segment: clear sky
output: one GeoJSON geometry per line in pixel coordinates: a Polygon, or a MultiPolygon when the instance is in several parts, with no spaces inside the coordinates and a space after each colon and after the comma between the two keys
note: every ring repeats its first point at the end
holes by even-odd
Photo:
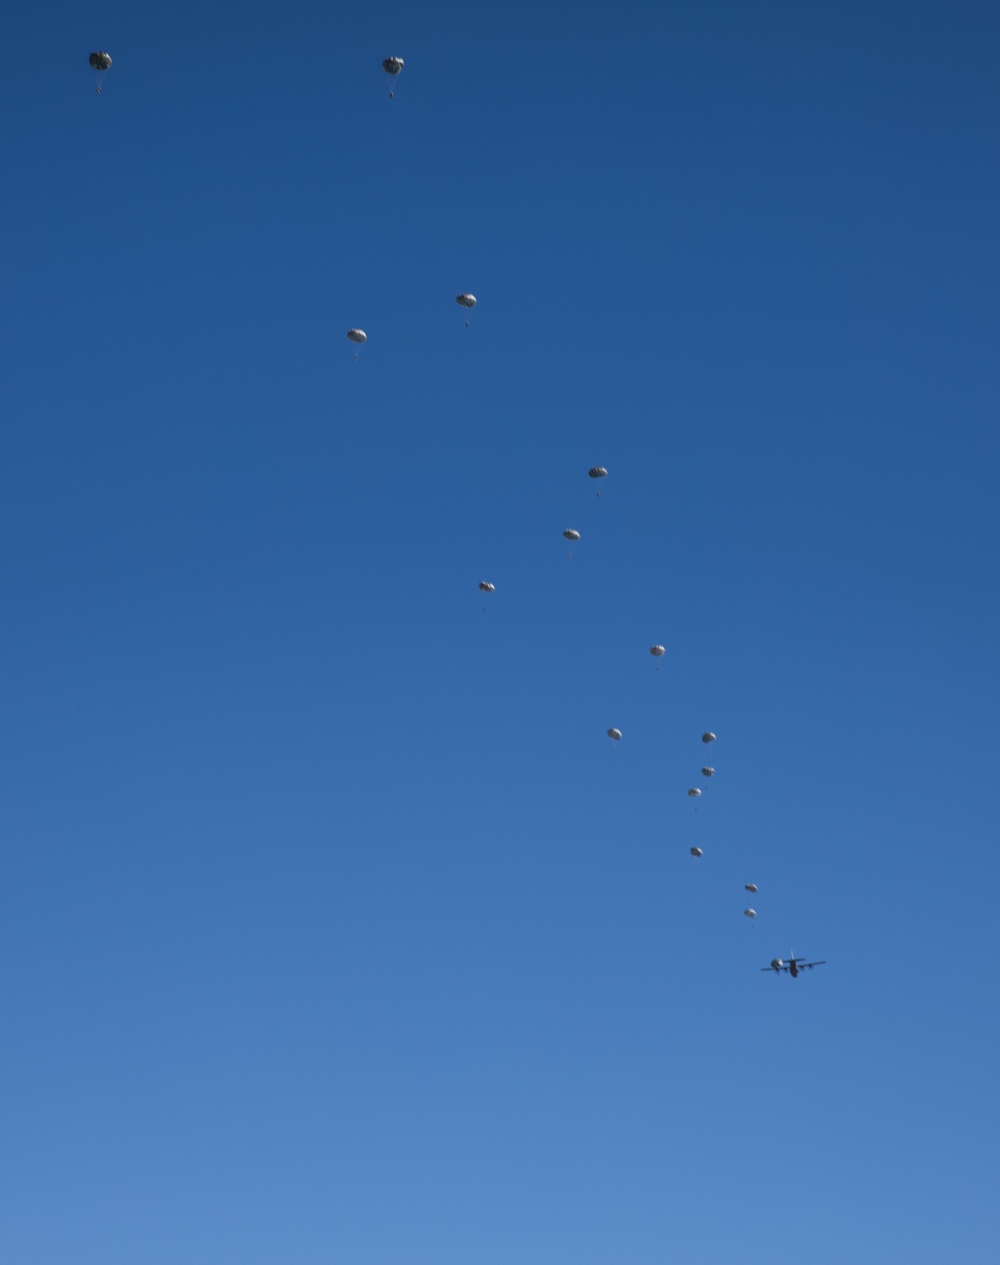
{"type": "Polygon", "coordinates": [[[2,260],[0,911],[0,1259],[19,1265],[689,1265],[994,1264],[1000,1242],[998,1054],[998,388],[1000,17],[994,3],[457,4],[17,3],[7,21],[0,213],[2,260]],[[758,970],[792,952],[828,962],[796,980],[758,970]],[[698,812],[684,792],[700,780],[703,729],[719,734],[698,812]],[[94,48],[114,57],[100,96],[86,58],[94,48]],[[393,101],[380,60],[405,57],[393,101]],[[457,292],[479,296],[467,330],[457,292]],[[369,334],[355,364],[347,327],[369,334]]]}

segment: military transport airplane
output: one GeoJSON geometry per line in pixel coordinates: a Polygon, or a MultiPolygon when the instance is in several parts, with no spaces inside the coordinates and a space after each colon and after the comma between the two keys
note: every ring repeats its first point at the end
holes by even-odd
{"type": "Polygon", "coordinates": [[[816,966],[826,964],[825,961],[806,962],[805,960],[792,956],[786,962],[779,958],[773,959],[768,967],[759,968],[763,971],[774,971],[776,974],[786,970],[795,979],[803,969],[811,969],[816,966]]]}

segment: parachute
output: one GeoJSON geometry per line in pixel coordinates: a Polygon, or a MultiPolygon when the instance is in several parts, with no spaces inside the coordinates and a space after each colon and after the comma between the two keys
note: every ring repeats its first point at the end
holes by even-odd
{"type": "Polygon", "coordinates": [[[606,467],[596,466],[591,468],[588,472],[589,478],[596,479],[606,477],[608,472],[606,467]]]}
{"type": "Polygon", "coordinates": [[[708,731],[702,734],[702,742],[706,744],[710,743],[716,739],[716,734],[712,732],[708,731]]]}
{"type": "Polygon", "coordinates": [[[756,884],[752,883],[744,884],[744,889],[749,893],[754,894],[758,892],[758,888],[756,884]]]}
{"type": "Polygon", "coordinates": [[[111,67],[112,63],[111,55],[104,51],[93,51],[89,56],[89,64],[100,76],[96,88],[96,93],[101,95],[103,74],[111,67]]]}
{"type": "Polygon", "coordinates": [[[495,586],[492,582],[484,581],[480,581],[478,587],[481,592],[488,593],[495,592],[495,586]]]}
{"type": "Polygon", "coordinates": [[[566,540],[573,541],[579,541],[581,538],[580,532],[573,529],[565,529],[562,534],[566,540]]]}
{"type": "Polygon", "coordinates": [[[476,297],[471,294],[463,293],[456,296],[456,302],[461,306],[468,309],[474,308],[477,303],[476,297]]]}
{"type": "Polygon", "coordinates": [[[698,847],[694,846],[689,849],[690,853],[693,857],[701,857],[704,855],[702,849],[698,847]]]}
{"type": "Polygon", "coordinates": [[[649,649],[649,654],[655,657],[662,657],[665,653],[665,647],[661,645],[652,645],[649,649]]]}
{"type": "Polygon", "coordinates": [[[697,798],[702,795],[702,791],[698,788],[691,788],[687,790],[687,795],[692,798],[697,798]]]}
{"type": "Polygon", "coordinates": [[[616,742],[621,740],[622,734],[620,730],[616,728],[609,728],[607,731],[607,736],[616,742]]]}
{"type": "Polygon", "coordinates": [[[712,777],[715,771],[713,766],[704,766],[701,770],[702,775],[708,778],[712,777]]]}
{"type": "MultiPolygon", "coordinates": [[[[351,342],[359,345],[364,344],[367,340],[367,334],[363,330],[356,328],[352,328],[347,331],[347,337],[351,342]]],[[[354,361],[358,363],[359,357],[357,351],[353,357],[354,361]]]]}
{"type": "Polygon", "coordinates": [[[752,908],[748,908],[743,911],[745,916],[753,920],[756,916],[756,911],[752,908]]]}
{"type": "MultiPolygon", "coordinates": [[[[382,68],[385,73],[392,77],[398,76],[404,65],[404,59],[396,56],[386,57],[382,62],[382,68]]],[[[390,99],[394,99],[394,91],[390,90],[390,99]]]]}

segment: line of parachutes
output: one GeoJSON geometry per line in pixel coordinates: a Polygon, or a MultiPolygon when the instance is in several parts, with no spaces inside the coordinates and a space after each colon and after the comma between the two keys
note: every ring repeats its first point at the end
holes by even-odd
{"type": "MultiPolygon", "coordinates": [[[[98,50],[89,55],[89,64],[99,75],[96,92],[101,95],[104,76],[113,63],[109,52],[98,50]]],[[[403,57],[391,56],[382,60],[382,69],[394,85],[405,64],[403,57]]],[[[346,338],[360,350],[354,352],[354,360],[358,361],[361,347],[369,340],[366,331],[358,327],[351,327],[346,332],[346,338]]],[[[456,295],[455,302],[468,313],[478,305],[475,294],[464,292],[456,295]]],[[[495,584],[490,580],[480,580],[477,587],[485,600],[497,590],[495,584]]],[[[608,476],[607,467],[595,466],[589,469],[588,478],[600,481],[608,476]]],[[[581,532],[574,528],[565,528],[561,534],[572,545],[581,540],[581,532]]],[[[701,786],[693,785],[686,792],[694,802],[696,812],[703,793],[701,786]]],[[[614,745],[622,740],[622,730],[613,726],[606,729],[607,736],[614,745]]],[[[649,654],[655,658],[661,658],[666,654],[665,645],[656,644],[649,646],[649,654]]],[[[715,767],[706,763],[701,768],[701,776],[707,780],[715,776],[715,767]]],[[[699,845],[691,845],[688,853],[697,861],[704,857],[704,851],[699,845]]],[[[715,732],[707,731],[701,735],[702,743],[708,748],[716,739],[715,732]]],[[[759,892],[756,883],[747,882],[743,889],[752,896],[759,892]]],[[[742,912],[751,921],[756,918],[756,910],[749,906],[742,912]]],[[[395,98],[394,86],[389,92],[390,100],[395,98]]],[[[466,328],[471,323],[467,317],[466,328]]]]}

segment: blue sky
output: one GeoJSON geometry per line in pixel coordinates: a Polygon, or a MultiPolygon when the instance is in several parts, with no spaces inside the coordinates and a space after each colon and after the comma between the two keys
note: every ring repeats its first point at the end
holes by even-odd
{"type": "Polygon", "coordinates": [[[0,470],[3,745],[0,940],[3,1008],[0,1257],[10,1261],[549,1265],[995,1261],[997,1238],[996,942],[997,584],[998,17],[993,6],[717,4],[695,7],[301,5],[17,6],[9,26],[1,201],[5,383],[0,470]],[[757,969],[794,951],[829,963],[795,982],[757,969]],[[709,727],[717,775],[691,807],[709,727]],[[98,97],[86,56],[97,47],[115,59],[98,97]],[[379,62],[391,53],[406,59],[393,102],[379,62]],[[344,331],[357,324],[370,336],[356,364],[344,331]],[[457,292],[479,296],[467,330],[457,292]],[[752,880],[757,919],[741,917],[752,880]]]}

